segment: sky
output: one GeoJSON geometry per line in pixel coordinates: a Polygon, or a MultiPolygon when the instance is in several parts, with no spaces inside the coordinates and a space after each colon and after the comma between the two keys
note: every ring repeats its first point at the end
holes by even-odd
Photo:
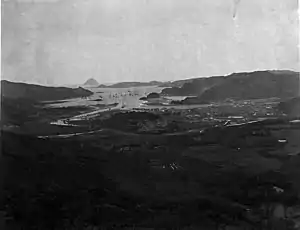
{"type": "Polygon", "coordinates": [[[80,84],[93,77],[100,83],[107,83],[125,81],[149,81],[153,80],[168,81],[202,76],[225,75],[235,72],[271,69],[286,69],[299,71],[299,29],[298,0],[109,0],[2,0],[2,62],[1,77],[8,80],[44,84],[80,84]]]}

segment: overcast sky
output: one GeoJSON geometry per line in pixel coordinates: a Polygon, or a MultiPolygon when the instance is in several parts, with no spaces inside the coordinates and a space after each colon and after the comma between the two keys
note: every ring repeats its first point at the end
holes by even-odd
{"type": "Polygon", "coordinates": [[[82,83],[88,78],[93,77],[101,83],[124,81],[173,80],[200,76],[225,75],[234,72],[262,69],[284,69],[299,70],[298,49],[298,0],[242,0],[238,3],[236,18],[233,18],[235,0],[34,0],[39,3],[27,3],[32,0],[2,0],[2,69],[2,78],[11,80],[33,82],[44,84],[75,84],[82,83]]]}

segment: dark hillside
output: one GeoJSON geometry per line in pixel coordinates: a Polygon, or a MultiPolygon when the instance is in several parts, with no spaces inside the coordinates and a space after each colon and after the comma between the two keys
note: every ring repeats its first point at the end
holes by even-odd
{"type": "Polygon", "coordinates": [[[206,100],[223,100],[228,98],[237,99],[256,99],[276,97],[281,98],[285,98],[294,97],[298,95],[299,89],[299,73],[287,74],[285,72],[281,73],[275,73],[275,74],[271,71],[256,71],[258,72],[244,73],[236,73],[228,76],[225,81],[211,88],[206,91],[201,95],[201,99],[206,100]]]}
{"type": "Polygon", "coordinates": [[[223,82],[224,78],[225,77],[210,77],[206,78],[201,78],[186,80],[188,82],[186,82],[181,86],[177,86],[170,88],[163,89],[161,94],[163,95],[170,96],[196,96],[201,94],[206,90],[210,88],[219,83],[223,82]]]}
{"type": "Polygon", "coordinates": [[[93,94],[91,91],[84,89],[80,87],[75,89],[64,87],[49,87],[38,85],[12,82],[4,80],[1,83],[1,96],[4,96],[8,98],[16,98],[29,99],[39,101],[61,100],[66,99],[89,96],[93,94]]]}
{"type": "Polygon", "coordinates": [[[300,97],[296,97],[289,100],[282,102],[278,105],[278,109],[288,115],[293,116],[300,116],[300,97]]]}

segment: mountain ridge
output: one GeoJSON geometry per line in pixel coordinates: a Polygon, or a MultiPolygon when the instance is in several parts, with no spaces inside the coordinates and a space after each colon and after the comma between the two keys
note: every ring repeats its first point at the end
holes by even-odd
{"type": "Polygon", "coordinates": [[[20,82],[13,82],[6,80],[1,80],[1,97],[12,98],[18,98],[36,100],[36,101],[59,100],[74,98],[90,96],[94,93],[81,87],[76,88],[58,87],[44,86],[35,84],[31,84],[20,82]]]}
{"type": "Polygon", "coordinates": [[[289,71],[277,71],[272,70],[268,71],[259,71],[235,73],[225,76],[218,76],[203,78],[197,78],[184,83],[181,87],[172,87],[163,89],[161,93],[164,96],[193,96],[197,98],[188,98],[182,102],[194,103],[206,101],[217,101],[229,99],[254,99],[275,97],[284,98],[289,98],[297,96],[300,90],[299,77],[299,72],[289,71]]]}

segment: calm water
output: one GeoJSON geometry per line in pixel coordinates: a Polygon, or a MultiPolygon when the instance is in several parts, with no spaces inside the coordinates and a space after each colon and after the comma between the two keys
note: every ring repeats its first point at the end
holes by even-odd
{"type": "Polygon", "coordinates": [[[52,104],[48,104],[48,106],[55,107],[83,106],[93,106],[110,104],[115,103],[120,103],[124,105],[129,108],[133,108],[138,107],[142,104],[139,98],[143,97],[152,92],[160,93],[163,88],[159,87],[151,86],[149,87],[144,87],[122,88],[86,88],[89,90],[94,92],[94,94],[88,98],[79,98],[62,101],[62,103],[58,103],[56,102],[52,104]],[[93,101],[100,98],[101,98],[102,96],[103,101],[93,101]]]}
{"type": "MultiPolygon", "coordinates": [[[[138,99],[143,97],[152,92],[160,93],[163,88],[154,86],[150,86],[148,87],[143,87],[121,88],[86,88],[89,90],[94,92],[94,94],[88,98],[79,98],[62,101],[62,103],[55,102],[54,104],[49,104],[46,106],[55,107],[84,106],[90,106],[105,105],[115,103],[120,103],[120,108],[122,104],[127,108],[137,108],[139,107],[152,109],[161,108],[191,109],[196,108],[206,107],[210,105],[150,105],[142,104],[144,103],[138,99]],[[100,98],[100,95],[104,101],[93,101],[100,98]]],[[[172,100],[182,100],[186,98],[186,96],[172,96],[170,97],[164,97],[172,100]]]]}

